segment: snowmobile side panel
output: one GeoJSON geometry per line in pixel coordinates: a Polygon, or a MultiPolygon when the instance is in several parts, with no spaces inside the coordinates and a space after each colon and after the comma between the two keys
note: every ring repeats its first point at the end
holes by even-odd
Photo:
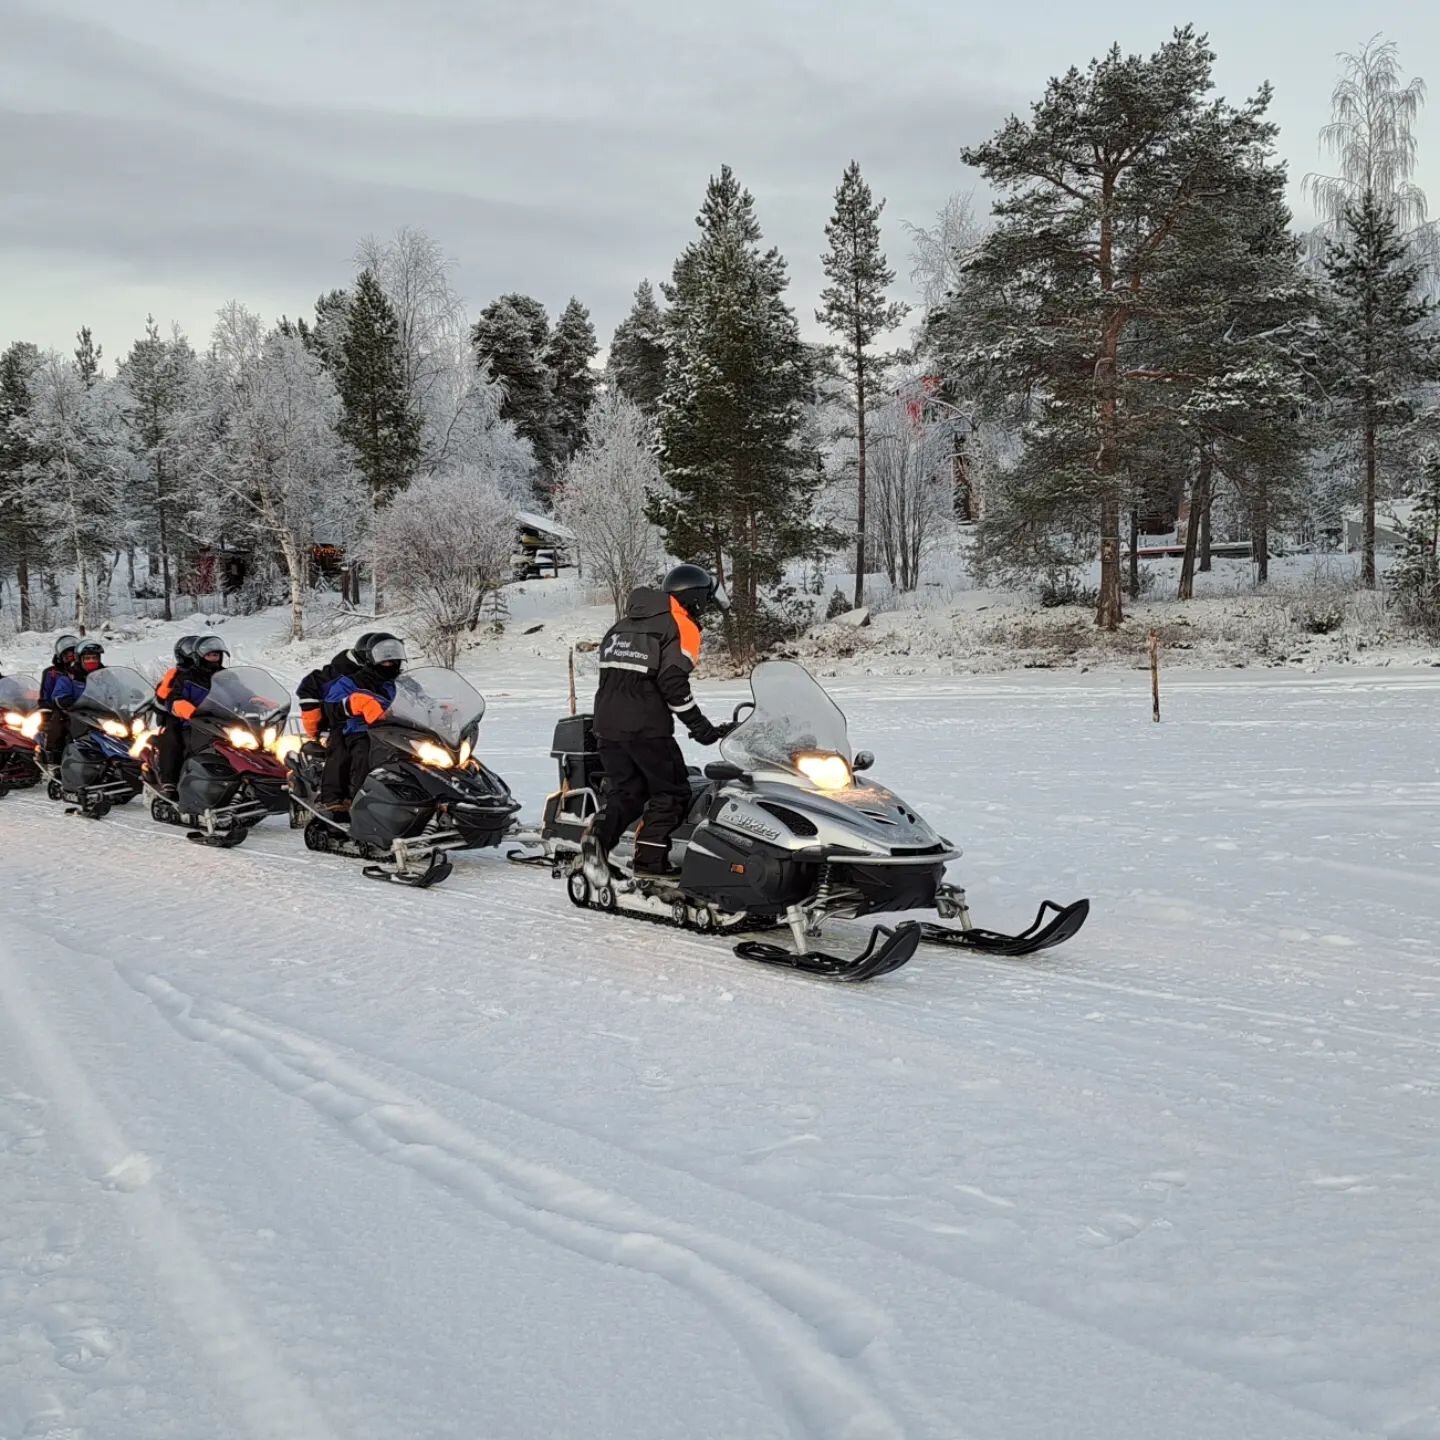
{"type": "Polygon", "coordinates": [[[712,903],[722,910],[771,916],[780,914],[802,901],[815,887],[819,866],[817,859],[781,849],[750,836],[718,829],[707,823],[695,829],[686,848],[679,887],[687,895],[712,903]]]}
{"type": "Polygon", "coordinates": [[[387,848],[396,839],[411,839],[419,836],[435,816],[436,800],[409,766],[387,765],[371,771],[364,781],[352,804],[350,819],[350,836],[361,844],[387,848]]]}
{"type": "Polygon", "coordinates": [[[223,809],[233,804],[239,792],[241,783],[232,766],[212,750],[206,750],[187,756],[178,784],[179,809],[187,815],[198,815],[206,811],[223,809]]]}

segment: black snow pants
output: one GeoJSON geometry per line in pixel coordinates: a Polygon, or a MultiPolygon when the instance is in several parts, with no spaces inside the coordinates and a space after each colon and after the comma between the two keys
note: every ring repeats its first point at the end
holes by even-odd
{"type": "Polygon", "coordinates": [[[158,778],[163,786],[173,788],[177,786],[187,751],[185,728],[178,718],[171,717],[166,720],[156,743],[156,765],[158,778]]]}
{"type": "Polygon", "coordinates": [[[632,823],[642,820],[636,835],[635,864],[639,870],[662,868],[668,859],[672,834],[684,819],[690,798],[690,786],[684,757],[674,737],[599,741],[599,752],[605,777],[600,810],[594,823],[594,834],[604,854],[608,855],[632,823]]]}
{"type": "Polygon", "coordinates": [[[347,735],[337,728],[331,730],[321,782],[320,800],[324,803],[331,804],[351,801],[360,788],[370,769],[371,740],[367,732],[362,731],[347,735]]]}

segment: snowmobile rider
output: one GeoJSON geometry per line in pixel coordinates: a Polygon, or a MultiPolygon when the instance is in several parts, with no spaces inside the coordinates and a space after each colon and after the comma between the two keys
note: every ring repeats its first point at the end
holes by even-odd
{"type": "Polygon", "coordinates": [[[601,806],[581,844],[585,874],[596,887],[608,883],[608,856],[630,825],[638,819],[633,870],[636,875],[663,876],[675,873],[670,864],[670,839],[686,813],[691,795],[686,763],[673,732],[677,717],[699,745],[715,744],[734,727],[713,725],[701,712],[691,692],[690,677],[701,655],[700,619],[711,606],[729,610],[728,598],[707,569],[687,562],[669,571],[660,589],[638,588],[630,594],[625,616],[608,630],[599,649],[600,680],[595,703],[594,726],[605,780],[601,806]]]}
{"type": "Polygon", "coordinates": [[[181,740],[188,744],[191,718],[208,696],[214,676],[225,667],[229,652],[222,638],[213,634],[199,637],[194,643],[190,660],[177,668],[175,679],[172,683],[169,704],[170,715],[178,722],[181,740]]]}
{"type": "Polygon", "coordinates": [[[381,632],[364,638],[354,647],[359,666],[352,674],[343,675],[328,684],[323,698],[338,734],[333,737],[322,777],[321,805],[338,814],[346,813],[370,770],[370,728],[381,721],[395,698],[396,684],[406,661],[405,645],[397,637],[381,632]]]}
{"type": "Polygon", "coordinates": [[[172,703],[176,696],[176,684],[183,671],[195,663],[194,646],[201,636],[187,635],[178,639],[173,649],[174,664],[167,671],[155,688],[156,709],[163,718],[156,746],[157,777],[162,793],[170,798],[174,797],[184,756],[184,722],[172,711],[172,703]]]}
{"type": "Polygon", "coordinates": [[[58,765],[70,730],[66,714],[84,694],[89,677],[103,667],[103,645],[96,639],[85,639],[77,642],[74,648],[75,658],[71,665],[61,670],[53,685],[52,698],[58,720],[53,763],[58,765]]]}
{"type": "Polygon", "coordinates": [[[52,767],[58,765],[66,734],[66,719],[55,698],[56,686],[62,676],[73,676],[77,665],[76,647],[80,644],[80,637],[65,633],[57,639],[51,662],[42,673],[39,690],[39,707],[43,713],[42,725],[39,734],[41,759],[52,767]]]}
{"type": "Polygon", "coordinates": [[[325,704],[325,691],[334,681],[346,676],[353,676],[362,665],[358,654],[377,639],[394,639],[385,632],[366,632],[360,636],[352,647],[337,654],[326,664],[306,674],[296,687],[302,729],[307,741],[318,742],[332,728],[331,717],[325,704]]]}

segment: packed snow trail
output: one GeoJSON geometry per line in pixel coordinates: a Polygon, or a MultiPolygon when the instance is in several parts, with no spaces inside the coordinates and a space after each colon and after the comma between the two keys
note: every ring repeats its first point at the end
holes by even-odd
{"type": "MultiPolygon", "coordinates": [[[[0,1437],[492,1436],[1075,1437],[1431,1437],[1440,1432],[1440,1348],[1435,1331],[1440,962],[1433,937],[1440,786],[1429,741],[1440,686],[1421,676],[1334,683],[1208,680],[1174,687],[1162,727],[1121,683],[936,683],[838,694],[880,775],[967,849],[959,870],[983,923],[1013,925],[1040,895],[1094,897],[1095,918],[1071,946],[1027,962],[924,953],[899,975],[854,992],[744,965],[721,943],[573,910],[556,883],[491,856],[462,857],[448,886],[419,896],[374,883],[272,823],[233,853],[201,851],[133,809],[90,824],[29,793],[0,801],[5,868],[0,964],[0,1437]]],[[[492,695],[485,753],[534,810],[550,779],[543,702],[492,695]]]]}

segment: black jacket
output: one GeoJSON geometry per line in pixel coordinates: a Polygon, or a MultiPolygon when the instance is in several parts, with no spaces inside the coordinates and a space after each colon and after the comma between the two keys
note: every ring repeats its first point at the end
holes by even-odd
{"type": "Polygon", "coordinates": [[[360,665],[351,649],[338,652],[327,664],[308,673],[295,688],[305,732],[312,736],[333,724],[335,717],[327,712],[324,702],[325,692],[334,681],[358,673],[360,665]],[[313,718],[307,718],[306,712],[312,712],[313,718]]]}
{"type": "Polygon", "coordinates": [[[700,655],[700,630],[676,600],[657,589],[643,588],[632,591],[625,616],[608,630],[599,648],[600,681],[595,704],[594,730],[598,738],[614,741],[673,737],[676,716],[700,739],[711,729],[691,694],[690,677],[700,655]]]}

